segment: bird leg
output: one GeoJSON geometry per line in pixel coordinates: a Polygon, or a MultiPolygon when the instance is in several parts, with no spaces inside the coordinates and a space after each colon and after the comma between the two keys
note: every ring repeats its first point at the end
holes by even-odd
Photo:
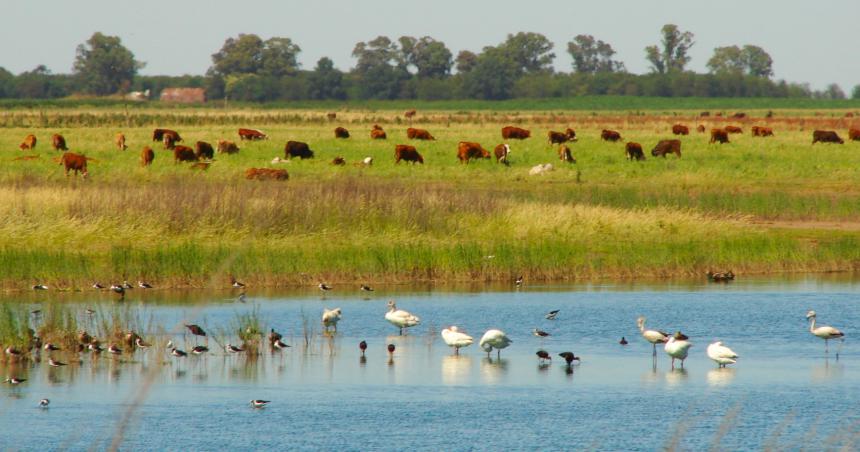
{"type": "Polygon", "coordinates": [[[652,351],[652,356],[656,357],[657,355],[656,348],[656,344],[652,344],[653,352],[652,351]]]}
{"type": "Polygon", "coordinates": [[[403,335],[403,331],[402,327],[400,328],[399,329],[399,335],[403,336],[401,335],[403,335]]]}
{"type": "Polygon", "coordinates": [[[671,360],[671,368],[674,369],[674,363],[675,359],[674,356],[671,360]]]}

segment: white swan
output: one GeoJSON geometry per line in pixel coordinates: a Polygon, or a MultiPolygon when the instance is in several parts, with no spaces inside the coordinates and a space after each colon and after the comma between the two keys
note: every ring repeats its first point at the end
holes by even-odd
{"type": "Polygon", "coordinates": [[[735,364],[739,356],[732,350],[728,347],[724,346],[720,340],[709,345],[706,350],[707,356],[718,364],[718,367],[724,367],[729,364],[735,364]]]}
{"type": "Polygon", "coordinates": [[[669,334],[658,330],[645,330],[645,323],[646,319],[644,316],[640,316],[637,320],[637,324],[641,334],[644,339],[652,344],[652,356],[656,356],[656,343],[666,343],[669,338],[669,334]]]}
{"type": "Polygon", "coordinates": [[[473,344],[473,338],[470,336],[462,332],[455,326],[450,326],[452,327],[441,330],[441,335],[444,341],[449,347],[453,347],[455,351],[455,355],[459,355],[459,348],[469,346],[473,344]]]}
{"type": "Polygon", "coordinates": [[[488,354],[488,358],[493,349],[497,349],[497,357],[500,357],[500,350],[509,346],[512,342],[503,331],[496,329],[491,329],[484,334],[479,343],[480,347],[488,354]]]}
{"type": "Polygon", "coordinates": [[[689,349],[693,344],[688,341],[688,337],[676,331],[675,335],[671,336],[665,344],[664,347],[665,352],[672,358],[672,367],[674,370],[674,361],[677,359],[681,360],[681,367],[683,370],[684,360],[687,358],[689,349]]]}
{"type": "Polygon", "coordinates": [[[340,308],[329,310],[324,308],[324,311],[322,317],[322,322],[324,326],[327,332],[332,326],[336,332],[337,330],[337,323],[341,320],[342,312],[340,308]]]}
{"type": "MultiPolygon", "coordinates": [[[[829,354],[829,339],[837,339],[844,340],[844,333],[834,327],[828,326],[821,326],[816,328],[816,314],[814,310],[809,310],[806,316],[807,319],[811,319],[810,328],[810,333],[825,340],[825,352],[829,354]]],[[[838,351],[837,353],[837,360],[838,358],[838,351]]]]}
{"type": "Polygon", "coordinates": [[[420,318],[404,310],[398,310],[393,299],[388,302],[389,311],[385,315],[385,319],[400,329],[400,335],[403,335],[403,328],[413,327],[420,323],[420,318]]]}

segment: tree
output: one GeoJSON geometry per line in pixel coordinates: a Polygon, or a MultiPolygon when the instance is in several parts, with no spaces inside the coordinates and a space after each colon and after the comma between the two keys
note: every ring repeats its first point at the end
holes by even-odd
{"type": "Polygon", "coordinates": [[[856,85],[855,85],[852,91],[852,99],[860,99],[860,84],[856,85]]]}
{"type": "Polygon", "coordinates": [[[625,68],[623,63],[612,59],[612,56],[616,53],[609,44],[599,40],[595,40],[594,36],[580,34],[568,43],[568,51],[571,55],[573,59],[573,67],[576,72],[583,73],[602,73],[623,72],[625,68]]]}
{"type": "Polygon", "coordinates": [[[407,68],[411,66],[415,67],[419,78],[424,78],[431,77],[442,78],[448,76],[453,65],[452,54],[450,50],[446,47],[444,43],[427,36],[417,39],[412,37],[404,36],[399,39],[400,47],[400,55],[399,62],[407,68]]]}
{"type": "Polygon", "coordinates": [[[656,45],[649,46],[645,48],[647,60],[651,63],[653,72],[662,74],[682,72],[691,59],[688,54],[689,50],[694,44],[694,34],[688,31],[681,32],[675,24],[666,24],[661,29],[662,37],[662,50],[656,45]]]}
{"type": "Polygon", "coordinates": [[[344,99],[346,96],[342,86],[343,80],[343,76],[342,72],[334,68],[333,61],[327,57],[323,57],[318,61],[314,71],[310,74],[309,87],[309,94],[312,99],[344,99]]]}
{"type": "Polygon", "coordinates": [[[551,65],[556,55],[551,52],[554,44],[542,34],[529,32],[521,32],[514,35],[508,34],[506,41],[499,45],[498,48],[507,55],[507,59],[513,62],[516,66],[519,74],[526,74],[549,73],[553,72],[551,65]]]}
{"type": "Polygon", "coordinates": [[[402,85],[409,77],[406,63],[403,58],[403,54],[396,44],[384,36],[380,36],[370,41],[357,43],[352,54],[358,60],[354,71],[360,77],[362,82],[359,86],[361,98],[392,99],[400,97],[402,85]]]}
{"type": "Polygon", "coordinates": [[[290,38],[274,37],[264,41],[261,53],[261,74],[276,77],[282,77],[295,74],[300,66],[297,59],[297,55],[301,52],[301,48],[292,42],[290,38]]]}
{"type": "Polygon", "coordinates": [[[459,52],[456,58],[456,69],[458,73],[463,74],[470,72],[476,65],[478,59],[478,55],[473,52],[464,50],[459,52]]]}
{"type": "Polygon", "coordinates": [[[264,76],[281,77],[295,74],[299,67],[297,56],[302,49],[288,38],[273,37],[265,41],[255,34],[241,34],[236,38],[228,38],[218,52],[212,55],[213,65],[210,69],[210,73],[221,76],[245,74],[258,74],[264,76]]]}
{"type": "Polygon", "coordinates": [[[79,79],[83,88],[86,92],[98,95],[105,95],[112,94],[129,87],[138,70],[144,67],[144,63],[136,61],[132,52],[123,46],[119,37],[108,36],[96,31],[85,43],[79,45],[76,50],[76,56],[72,71],[79,79]]]}
{"type": "Polygon", "coordinates": [[[714,54],[708,62],[707,66],[712,73],[720,75],[730,74],[731,75],[750,75],[758,77],[769,77],[773,74],[772,67],[772,59],[768,53],[758,46],[746,45],[742,49],[737,46],[719,47],[714,49],[714,54]]]}
{"type": "Polygon", "coordinates": [[[371,41],[357,43],[351,55],[358,59],[355,69],[356,73],[363,74],[382,66],[390,67],[395,64],[404,65],[400,57],[401,53],[397,47],[388,37],[383,36],[379,36],[371,41]]]}
{"type": "Polygon", "coordinates": [[[519,75],[520,66],[510,59],[510,55],[502,49],[495,47],[487,47],[477,59],[473,68],[465,74],[463,89],[468,97],[493,100],[509,98],[515,83],[519,75]]]}
{"type": "Polygon", "coordinates": [[[773,61],[770,55],[765,50],[758,46],[750,45],[745,45],[742,51],[743,58],[746,64],[748,74],[759,77],[771,77],[773,73],[772,67],[773,61]]]}
{"type": "Polygon", "coordinates": [[[830,83],[827,87],[823,94],[824,98],[831,99],[845,99],[846,95],[839,85],[835,83],[830,83]]]}

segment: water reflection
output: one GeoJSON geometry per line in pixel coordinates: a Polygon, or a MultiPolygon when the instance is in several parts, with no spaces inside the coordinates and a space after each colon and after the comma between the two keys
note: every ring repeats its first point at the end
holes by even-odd
{"type": "Polygon", "coordinates": [[[706,376],[709,386],[714,387],[721,387],[730,384],[734,378],[737,370],[734,368],[724,367],[726,368],[715,368],[708,371],[706,376]]]}
{"type": "Polygon", "coordinates": [[[665,378],[666,382],[669,387],[674,387],[679,385],[685,382],[688,377],[688,373],[687,369],[676,368],[666,373],[665,378]]]}
{"type": "Polygon", "coordinates": [[[466,355],[449,355],[443,357],[441,368],[443,385],[462,385],[468,383],[471,372],[473,361],[473,357],[466,355]]]}
{"type": "Polygon", "coordinates": [[[829,380],[842,378],[844,371],[844,365],[838,361],[825,358],[823,365],[815,366],[812,370],[812,381],[822,383],[829,380]]]}
{"type": "Polygon", "coordinates": [[[482,382],[486,384],[497,384],[502,381],[508,369],[508,359],[503,359],[499,358],[495,359],[491,358],[483,358],[481,361],[481,372],[482,382]]]}

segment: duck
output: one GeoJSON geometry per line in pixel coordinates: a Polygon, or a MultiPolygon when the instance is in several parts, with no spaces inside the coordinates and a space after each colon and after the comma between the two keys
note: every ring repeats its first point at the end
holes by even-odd
{"type": "Polygon", "coordinates": [[[706,353],[709,358],[718,364],[718,367],[722,368],[729,364],[735,364],[738,356],[735,352],[728,347],[723,345],[722,341],[716,341],[716,342],[709,344],[706,350],[706,353]]]}
{"type": "Polygon", "coordinates": [[[681,367],[683,370],[684,364],[684,360],[687,358],[689,349],[693,344],[688,341],[689,338],[678,331],[668,339],[664,346],[664,350],[672,359],[672,369],[674,369],[674,363],[677,358],[681,361],[681,367]]]}
{"type": "Polygon", "coordinates": [[[394,300],[389,300],[388,305],[388,311],[385,315],[385,319],[390,323],[399,328],[399,334],[403,335],[403,329],[415,326],[420,324],[420,318],[412,314],[407,311],[398,309],[394,300]]]}
{"type": "Polygon", "coordinates": [[[464,332],[459,331],[458,326],[452,326],[442,330],[441,333],[443,340],[449,347],[454,347],[454,355],[459,355],[459,349],[463,347],[467,347],[473,344],[473,338],[464,332]]]}
{"type": "Polygon", "coordinates": [[[491,329],[486,331],[479,342],[479,346],[489,355],[494,348],[497,352],[497,357],[500,358],[500,353],[501,349],[507,348],[513,341],[507,337],[506,333],[497,329],[491,329]]]}

